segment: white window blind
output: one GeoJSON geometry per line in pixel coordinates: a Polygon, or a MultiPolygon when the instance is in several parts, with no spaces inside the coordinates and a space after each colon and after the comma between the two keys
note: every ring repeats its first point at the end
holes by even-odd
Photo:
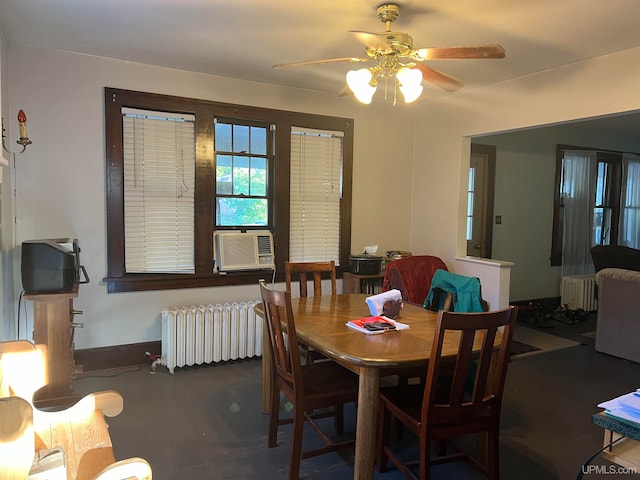
{"type": "Polygon", "coordinates": [[[342,190],[343,133],[336,131],[326,131],[292,127],[291,136],[290,211],[290,247],[289,257],[290,261],[324,261],[333,260],[339,265],[340,227],[340,205],[342,190]]]}
{"type": "Polygon", "coordinates": [[[128,109],[123,109],[124,194],[125,236],[125,266],[127,273],[194,273],[195,130],[193,116],[128,109]]]}

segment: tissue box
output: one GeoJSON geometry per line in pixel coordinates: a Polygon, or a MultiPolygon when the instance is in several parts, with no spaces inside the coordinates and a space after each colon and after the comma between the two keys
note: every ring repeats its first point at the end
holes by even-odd
{"type": "MultiPolygon", "coordinates": [[[[401,305],[402,297],[400,290],[393,289],[376,295],[367,297],[365,300],[372,316],[383,315],[384,306],[386,302],[399,302],[401,305]]],[[[396,306],[393,304],[389,304],[388,310],[391,312],[395,310],[396,306]]]]}

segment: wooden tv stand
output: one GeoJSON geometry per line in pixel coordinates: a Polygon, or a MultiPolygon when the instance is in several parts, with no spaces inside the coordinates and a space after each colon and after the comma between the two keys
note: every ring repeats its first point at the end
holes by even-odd
{"type": "Polygon", "coordinates": [[[48,352],[47,363],[49,379],[49,384],[34,397],[34,405],[41,407],[54,406],[74,403],[79,397],[72,392],[72,384],[74,369],[74,328],[73,319],[75,314],[82,314],[82,311],[73,310],[73,300],[79,295],[77,286],[71,292],[65,293],[39,294],[24,294],[23,299],[33,302],[34,321],[33,326],[33,343],[47,345],[48,352]]]}

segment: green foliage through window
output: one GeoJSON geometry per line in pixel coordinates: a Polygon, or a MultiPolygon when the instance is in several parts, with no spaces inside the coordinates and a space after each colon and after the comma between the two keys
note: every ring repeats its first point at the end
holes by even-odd
{"type": "Polygon", "coordinates": [[[216,226],[267,226],[269,222],[268,185],[268,167],[273,148],[269,125],[246,125],[218,119],[215,124],[216,172],[216,200],[216,226]]]}

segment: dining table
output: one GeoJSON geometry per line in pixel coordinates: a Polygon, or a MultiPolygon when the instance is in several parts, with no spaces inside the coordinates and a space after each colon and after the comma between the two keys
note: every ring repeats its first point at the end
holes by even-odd
{"type": "MultiPolygon", "coordinates": [[[[359,375],[354,464],[354,480],[373,480],[374,473],[378,394],[381,377],[404,372],[426,372],[436,328],[437,313],[405,302],[397,321],[407,325],[407,329],[368,334],[346,326],[349,321],[371,316],[365,294],[340,294],[333,295],[293,298],[291,300],[298,340],[314,348],[324,355],[359,375]]],[[[263,411],[269,414],[269,401],[271,389],[271,362],[266,331],[263,337],[263,411]]],[[[447,335],[444,340],[443,355],[456,355],[460,335],[447,335]]],[[[480,349],[483,338],[476,338],[475,348],[480,349]]],[[[262,305],[258,305],[257,313],[264,318],[261,309],[262,305]]]]}

